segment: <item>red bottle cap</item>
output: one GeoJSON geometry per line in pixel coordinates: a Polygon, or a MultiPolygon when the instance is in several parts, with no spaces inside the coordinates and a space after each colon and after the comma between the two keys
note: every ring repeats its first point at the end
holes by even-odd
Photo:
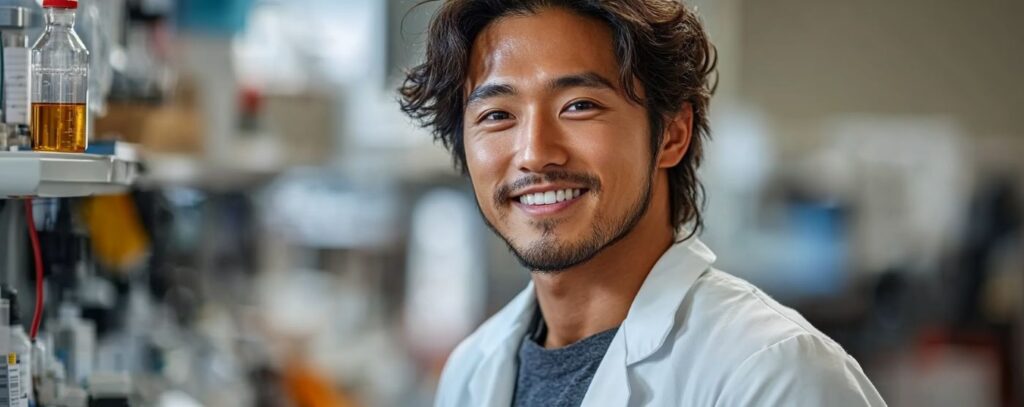
{"type": "Polygon", "coordinates": [[[43,7],[48,8],[56,8],[77,9],[78,5],[78,0],[43,0],[43,7]]]}

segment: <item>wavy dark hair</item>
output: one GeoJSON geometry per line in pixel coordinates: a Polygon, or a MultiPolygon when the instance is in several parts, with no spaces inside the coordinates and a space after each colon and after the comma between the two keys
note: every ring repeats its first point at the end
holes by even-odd
{"type": "MultiPolygon", "coordinates": [[[[688,150],[678,165],[669,169],[671,221],[675,227],[690,223],[693,227],[687,239],[703,227],[701,212],[704,202],[703,188],[696,175],[702,158],[704,141],[710,136],[708,117],[709,102],[717,82],[716,67],[717,55],[698,16],[677,0],[444,0],[431,22],[427,34],[425,62],[408,71],[399,91],[401,110],[424,127],[431,129],[435,140],[441,142],[452,154],[455,168],[468,175],[463,139],[464,91],[471,47],[476,37],[488,24],[504,16],[534,14],[544,8],[557,7],[605,22],[612,30],[615,53],[620,66],[619,80],[629,98],[647,109],[651,133],[650,147],[654,155],[660,146],[667,121],[688,103],[693,109],[693,126],[688,150]],[[642,84],[645,97],[641,98],[633,80],[642,84]]],[[[428,0],[419,5],[433,2],[428,0]]]]}

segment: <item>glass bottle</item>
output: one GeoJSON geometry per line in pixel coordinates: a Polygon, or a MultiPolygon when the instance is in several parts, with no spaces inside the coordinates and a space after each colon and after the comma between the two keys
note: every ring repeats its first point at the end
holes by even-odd
{"type": "Polygon", "coordinates": [[[46,28],[31,50],[32,90],[32,110],[31,114],[33,149],[37,151],[58,152],[84,152],[87,146],[87,102],[89,53],[74,29],[78,0],[43,0],[46,28]]]}
{"type": "Polygon", "coordinates": [[[3,47],[2,62],[3,66],[2,89],[0,108],[2,108],[3,134],[0,138],[0,144],[7,143],[2,147],[7,151],[31,150],[31,141],[29,129],[30,93],[30,50],[27,30],[31,19],[31,9],[24,7],[10,6],[11,0],[0,0],[0,41],[3,47]]]}

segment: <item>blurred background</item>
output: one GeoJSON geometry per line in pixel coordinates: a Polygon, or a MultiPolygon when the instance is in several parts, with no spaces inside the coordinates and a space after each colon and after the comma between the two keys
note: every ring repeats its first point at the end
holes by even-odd
{"type": "MultiPolygon", "coordinates": [[[[412,0],[81,0],[76,28],[90,51],[90,154],[81,163],[5,153],[0,162],[0,226],[0,281],[20,295],[3,294],[13,322],[33,317],[36,267],[21,197],[29,196],[41,249],[46,298],[32,375],[42,404],[68,405],[247,406],[430,406],[440,369],[453,347],[522,288],[529,278],[480,220],[467,180],[452,171],[448,154],[398,111],[396,90],[404,70],[420,61],[426,26],[437,5],[415,7],[412,0]]],[[[712,103],[712,138],[701,174],[707,193],[705,241],[718,255],[717,267],[749,280],[805,316],[855,357],[891,406],[1024,406],[1024,244],[1022,232],[1024,177],[1024,85],[1023,2],[1008,0],[805,1],[693,0],[719,50],[720,87],[712,103]]],[[[31,14],[25,33],[31,45],[42,27],[37,1],[2,0],[0,6],[26,8],[31,14]]]]}

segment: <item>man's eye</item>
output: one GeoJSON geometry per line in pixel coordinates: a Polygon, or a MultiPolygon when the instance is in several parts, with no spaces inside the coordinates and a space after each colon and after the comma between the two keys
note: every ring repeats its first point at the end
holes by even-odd
{"type": "Polygon", "coordinates": [[[594,103],[589,101],[579,101],[571,103],[566,110],[571,112],[574,111],[581,111],[590,110],[595,108],[598,106],[594,103]]]}
{"type": "Polygon", "coordinates": [[[507,112],[501,111],[494,111],[488,113],[483,116],[482,120],[483,122],[492,121],[499,121],[511,119],[511,115],[507,112]]]}

